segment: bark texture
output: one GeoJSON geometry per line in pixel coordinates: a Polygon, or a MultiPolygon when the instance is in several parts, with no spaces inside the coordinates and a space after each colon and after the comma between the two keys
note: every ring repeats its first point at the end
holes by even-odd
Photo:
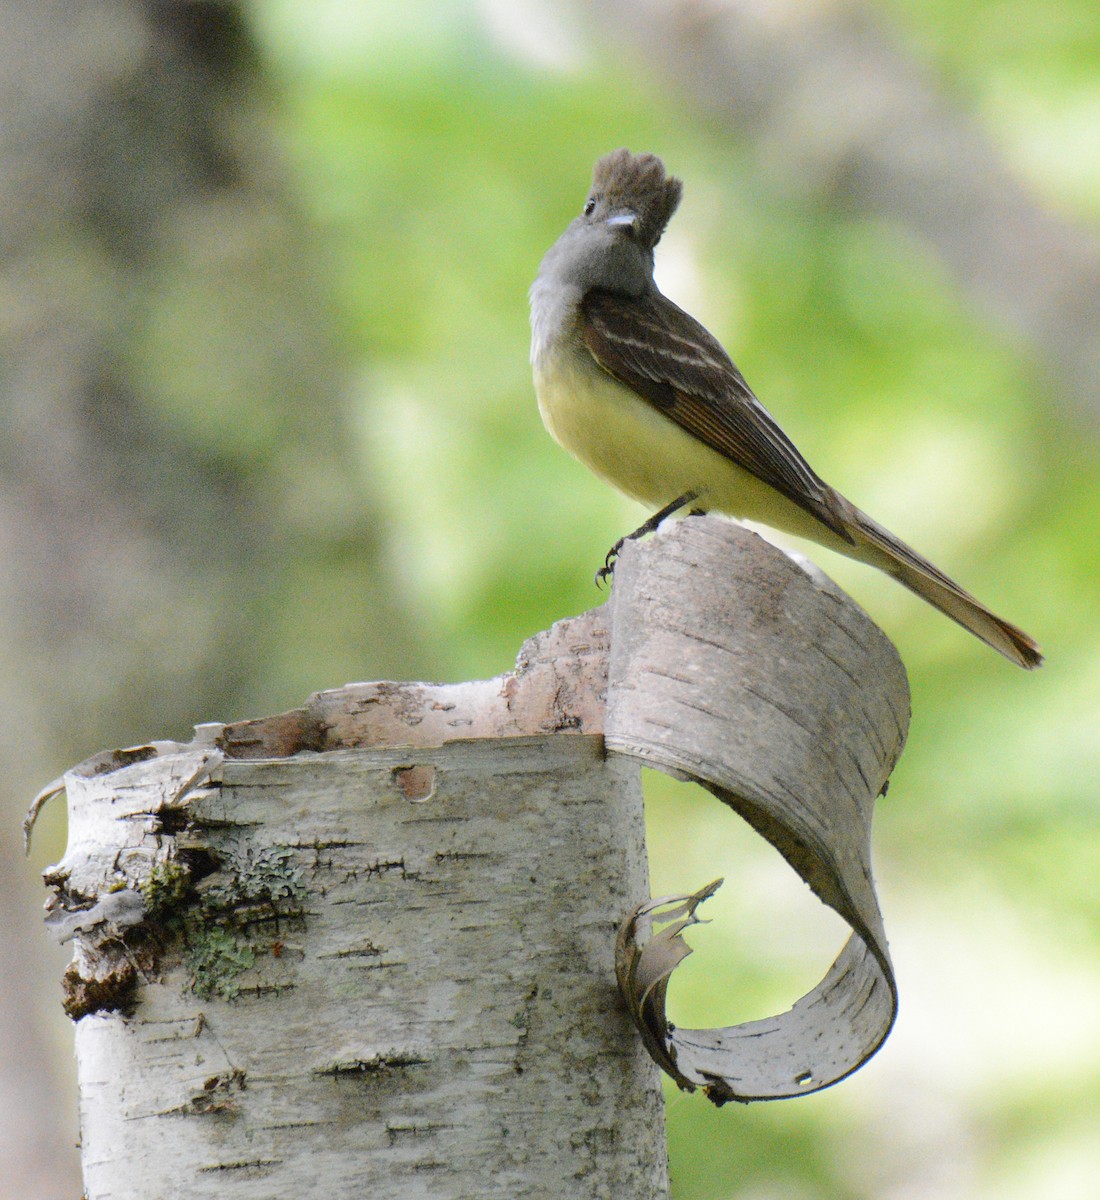
{"type": "Polygon", "coordinates": [[[673,1027],[665,1020],[663,993],[651,1012],[642,986],[632,998],[632,1011],[642,1010],[641,1031],[660,1046],[657,1056],[683,1088],[702,1087],[713,1102],[788,1098],[829,1087],[859,1067],[884,1043],[897,1013],[897,991],[871,868],[872,809],[903,749],[909,721],[908,683],[896,649],[863,612],[819,571],[809,572],[755,535],[729,522],[689,517],[682,525],[635,547],[617,569],[605,735],[608,749],[704,786],[770,841],[821,900],[847,921],[853,933],[820,984],[782,1015],[734,1026],[700,1030],[673,1027]]]}
{"type": "Polygon", "coordinates": [[[600,735],[586,731],[602,710],[606,639],[599,613],[565,623],[528,644],[520,671],[503,679],[472,685],[357,685],[317,697],[304,710],[268,721],[207,727],[193,746],[166,744],[100,756],[68,775],[71,848],[50,877],[81,930],[68,993],[77,1024],[85,1185],[89,1200],[186,1195],[198,1197],[617,1197],[662,1198],[668,1194],[659,1077],[623,1012],[612,965],[615,930],[625,911],[647,892],[640,780],[631,761],[605,757],[600,735]],[[137,892],[145,902],[136,927],[115,928],[105,901],[137,892]]]}

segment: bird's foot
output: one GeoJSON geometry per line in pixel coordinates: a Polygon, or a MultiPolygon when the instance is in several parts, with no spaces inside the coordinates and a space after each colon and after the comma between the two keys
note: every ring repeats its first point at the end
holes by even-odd
{"type": "MultiPolygon", "coordinates": [[[[697,499],[699,494],[694,491],[684,493],[655,513],[633,532],[617,540],[605,556],[605,564],[595,573],[595,584],[599,589],[613,576],[615,563],[624,544],[628,541],[637,539],[655,531],[666,518],[697,499]]],[[[691,512],[701,514],[702,510],[694,509],[691,512]]]]}
{"type": "MultiPolygon", "coordinates": [[[[613,575],[615,563],[622,547],[629,538],[624,537],[617,540],[607,553],[604,564],[595,574],[594,580],[597,588],[601,588],[613,575]]],[[[637,533],[628,536],[632,539],[637,533]]]]}

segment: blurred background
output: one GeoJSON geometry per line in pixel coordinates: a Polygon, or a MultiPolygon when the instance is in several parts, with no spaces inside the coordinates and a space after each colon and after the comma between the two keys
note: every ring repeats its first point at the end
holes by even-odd
{"type": "MultiPolygon", "coordinates": [[[[188,734],[192,723],[272,714],[353,679],[481,679],[509,669],[523,638],[600,602],[591,579],[610,542],[645,516],[558,450],[540,426],[529,377],[526,292],[542,254],[583,203],[595,157],[620,145],[659,153],[686,184],[685,201],[657,255],[662,288],[722,338],[759,394],[821,474],[1043,644],[1049,664],[1028,676],[875,572],[811,551],[896,642],[911,673],[914,713],[909,745],[876,818],[876,870],[902,994],[899,1024],[879,1056],[840,1087],[798,1101],[724,1109],[669,1093],[673,1200],[1091,1199],[1100,1173],[1100,793],[1100,485],[1100,10],[1094,0],[591,0],[262,0],[234,2],[4,0],[0,63],[0,678],[3,819],[0,823],[0,1198],[72,1200],[80,1193],[71,1040],[57,984],[66,959],[40,925],[41,869],[64,853],[64,804],[48,809],[24,860],[18,822],[37,788],[98,749],[188,734]]],[[[676,1023],[724,1023],[783,1010],[822,976],[843,933],[758,838],[703,792],[647,778],[654,893],[692,889],[721,874],[728,879],[672,992],[676,1023]]]]}

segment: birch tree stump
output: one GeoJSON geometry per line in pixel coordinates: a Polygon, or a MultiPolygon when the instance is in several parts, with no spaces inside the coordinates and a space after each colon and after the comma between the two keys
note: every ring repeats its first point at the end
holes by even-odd
{"type": "Polygon", "coordinates": [[[800,1094],[837,1081],[877,1049],[892,1023],[897,997],[869,868],[871,805],[902,747],[908,704],[904,673],[890,644],[848,598],[745,530],[717,518],[690,519],[623,551],[610,605],[559,624],[525,644],[515,671],[492,681],[454,685],[362,683],[315,695],[302,709],[263,720],[199,727],[191,744],[161,743],[94,756],[65,776],[71,834],[65,860],[45,873],[54,892],[48,924],[75,944],[65,1003],[75,1022],[87,1200],[158,1200],[162,1197],[588,1197],[657,1200],[668,1195],[658,1063],[688,1090],[701,1086],[714,1101],[800,1094]],[[819,988],[772,1022],[680,1035],[663,1015],[668,974],[686,951],[680,936],[703,892],[673,910],[673,927],[654,936],[661,901],[649,904],[638,761],[702,782],[776,844],[822,899],[848,919],[854,936],[819,988]]]}

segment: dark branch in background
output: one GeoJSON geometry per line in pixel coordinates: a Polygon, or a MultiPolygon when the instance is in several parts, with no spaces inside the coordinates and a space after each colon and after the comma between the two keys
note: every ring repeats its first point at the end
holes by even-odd
{"type": "Polygon", "coordinates": [[[922,70],[891,41],[874,14],[861,5],[728,0],[721,5],[679,0],[588,0],[583,6],[595,25],[621,48],[630,39],[646,72],[657,71],[711,121],[753,142],[761,159],[784,176],[784,186],[854,212],[884,216],[907,226],[933,246],[967,290],[997,321],[1029,340],[1074,408],[1094,429],[1100,420],[1100,239],[1049,212],[1005,163],[978,124],[945,99],[922,70]]]}
{"type": "MultiPolygon", "coordinates": [[[[345,360],[330,303],[312,268],[308,227],[296,210],[268,135],[257,56],[237,5],[156,0],[19,0],[5,5],[0,55],[0,549],[0,703],[5,711],[3,804],[9,832],[41,779],[94,746],[141,739],[154,726],[184,731],[201,716],[233,717],[272,699],[271,670],[290,659],[347,675],[393,672],[409,640],[379,553],[372,500],[347,452],[345,360]],[[309,602],[310,594],[336,591],[334,580],[356,579],[338,607],[309,602]],[[289,595],[298,593],[300,610],[286,616],[289,595]]],[[[76,1194],[71,1102],[53,1100],[52,1050],[38,994],[48,991],[33,900],[11,886],[0,892],[12,966],[0,983],[0,1073],[20,1095],[0,1150],[11,1194],[46,1196],[76,1194]]],[[[0,837],[0,872],[15,880],[25,869],[3,859],[16,840],[0,837]]]]}
{"type": "Polygon", "coordinates": [[[105,6],[16,4],[8,53],[0,52],[0,94],[9,98],[0,158],[11,190],[0,182],[0,279],[13,302],[0,335],[0,526],[7,542],[6,611],[17,614],[4,642],[32,650],[7,676],[34,676],[43,706],[85,692],[55,752],[60,762],[103,739],[139,738],[154,691],[159,721],[185,729],[198,711],[231,715],[263,694],[262,672],[275,657],[263,611],[291,564],[356,557],[361,563],[362,603],[354,623],[358,653],[393,658],[404,637],[379,571],[371,503],[347,455],[341,354],[332,331],[338,319],[311,270],[308,238],[269,145],[256,53],[234,5],[150,0],[105,6]],[[325,496],[346,496],[345,513],[301,512],[283,499],[303,477],[327,476],[325,496]],[[231,679],[209,668],[225,660],[239,664],[231,679]],[[157,654],[156,684],[143,668],[157,654]],[[89,686],[105,707],[89,705],[89,686]]]}

